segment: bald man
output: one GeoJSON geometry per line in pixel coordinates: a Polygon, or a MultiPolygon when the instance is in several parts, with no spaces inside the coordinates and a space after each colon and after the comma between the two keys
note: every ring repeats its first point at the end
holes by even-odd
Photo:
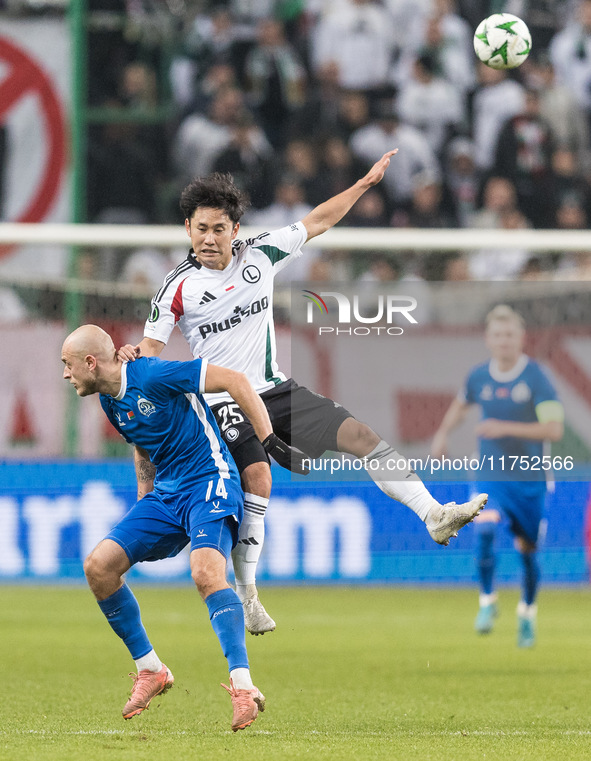
{"type": "Polygon", "coordinates": [[[230,687],[223,685],[233,700],[232,730],[247,728],[264,708],[265,698],[252,682],[246,650],[243,607],[236,593],[226,582],[226,564],[237,538],[244,505],[238,472],[202,394],[226,391],[246,411],[263,446],[281,465],[297,468],[301,459],[273,433],[265,406],[243,374],[209,364],[204,358],[186,362],[168,362],[146,357],[129,364],[118,361],[111,336],[95,325],[83,325],[68,336],[62,347],[63,376],[81,397],[99,393],[101,405],[110,422],[133,447],[139,500],[86,559],[84,566],[87,581],[111,627],[127,647],[138,668],[131,695],[122,712],[127,720],[147,709],[152,699],[173,686],[173,673],[159,660],[142,624],[138,603],[122,577],[135,563],[176,556],[190,540],[190,565],[192,577],[205,604],[230,669],[230,687]]]}

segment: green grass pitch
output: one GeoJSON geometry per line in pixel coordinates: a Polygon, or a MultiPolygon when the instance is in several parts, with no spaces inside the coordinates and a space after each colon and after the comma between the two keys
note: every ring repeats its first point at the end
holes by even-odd
{"type": "Polygon", "coordinates": [[[263,589],[262,600],[279,625],[274,634],[247,638],[254,681],[267,696],[267,709],[249,729],[235,734],[230,731],[231,703],[219,683],[227,680],[226,665],[197,593],[189,588],[157,588],[135,585],[145,624],[158,653],[176,675],[175,687],[140,716],[124,723],[120,713],[132,682],[126,674],[134,667],[122,643],[113,635],[90,594],[84,587],[0,587],[0,634],[3,688],[0,700],[0,759],[43,761],[172,761],[176,759],[353,760],[547,759],[569,761],[591,758],[591,591],[544,589],[539,602],[539,643],[531,651],[516,648],[515,623],[516,590],[501,590],[501,613],[494,634],[479,638],[472,630],[476,601],[476,591],[463,589],[336,588],[310,587],[263,589]]]}

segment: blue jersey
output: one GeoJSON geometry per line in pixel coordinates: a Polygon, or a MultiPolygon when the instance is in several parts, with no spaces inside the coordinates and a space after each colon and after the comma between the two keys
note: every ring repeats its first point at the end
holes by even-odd
{"type": "MultiPolygon", "coordinates": [[[[514,368],[507,372],[500,372],[492,361],[476,366],[468,376],[461,397],[467,404],[479,404],[483,419],[493,418],[501,420],[531,423],[539,421],[537,409],[542,402],[557,401],[557,394],[545,370],[538,363],[523,354],[514,368]]],[[[504,476],[510,475],[510,458],[526,456],[531,464],[533,458],[541,458],[544,453],[544,441],[513,437],[504,437],[495,439],[479,438],[480,454],[485,458],[493,457],[494,471],[499,468],[499,458],[505,457],[504,476]]],[[[541,469],[530,473],[530,478],[534,473],[543,480],[545,474],[541,469]]],[[[524,475],[518,471],[514,471],[518,477],[524,475]]]]}
{"type": "Polygon", "coordinates": [[[179,493],[190,491],[205,479],[233,479],[236,483],[240,483],[236,467],[222,439],[213,414],[203,398],[207,360],[197,359],[187,362],[164,361],[157,358],[140,358],[132,363],[122,364],[121,389],[116,397],[100,394],[100,402],[109,420],[128,442],[135,444],[147,451],[157,471],[154,483],[154,492],[179,493]]]}

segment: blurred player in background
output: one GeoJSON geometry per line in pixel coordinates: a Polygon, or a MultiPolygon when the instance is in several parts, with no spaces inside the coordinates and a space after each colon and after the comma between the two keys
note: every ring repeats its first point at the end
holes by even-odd
{"type": "Polygon", "coordinates": [[[238,473],[202,394],[228,392],[248,415],[260,440],[277,459],[298,457],[273,434],[266,408],[244,375],[198,359],[188,362],[166,362],[156,359],[142,359],[130,365],[119,362],[111,337],[96,325],[84,325],[69,335],[62,346],[63,375],[82,397],[99,392],[101,405],[109,420],[128,442],[133,443],[139,500],[85,560],[85,574],[100,607],[114,631],[123,640],[138,668],[130,698],[122,712],[126,720],[147,709],[152,699],[172,686],[174,679],[169,669],[160,661],[147,636],[136,599],[122,577],[136,562],[173,557],[191,542],[190,564],[192,577],[209,611],[210,619],[230,668],[230,693],[234,709],[232,730],[243,729],[255,720],[259,710],[264,710],[265,698],[251,681],[245,642],[243,606],[226,579],[226,563],[238,535],[238,524],[243,512],[243,497],[238,473]]]}
{"type": "MultiPolygon", "coordinates": [[[[367,472],[384,493],[409,507],[424,521],[433,540],[444,545],[482,509],[487,495],[480,495],[464,505],[441,505],[434,499],[404,457],[395,452],[382,438],[340,405],[305,388],[283,375],[277,365],[272,311],[274,276],[303,253],[302,245],[337,224],[365,192],[381,181],[397,149],[387,152],[356,184],[313,209],[300,222],[246,241],[235,240],[247,202],[229,175],[215,174],[193,180],[183,191],[180,202],[192,248],[186,260],[168,275],[154,299],[142,342],[136,347],[125,345],[118,354],[123,359],[160,354],[177,322],[194,355],[245,373],[266,404],[275,432],[313,459],[328,451],[344,452],[368,460],[367,472]],[[388,470],[388,461],[398,462],[397,471],[388,470]]],[[[276,627],[257,597],[256,568],[264,542],[264,520],[272,484],[268,458],[245,414],[224,392],[208,396],[222,433],[240,472],[245,496],[244,515],[237,546],[232,555],[236,577],[236,590],[244,605],[246,626],[251,634],[262,634],[276,627]]]]}
{"type": "Polygon", "coordinates": [[[545,530],[544,510],[547,487],[546,475],[550,464],[548,443],[562,439],[564,411],[545,369],[523,353],[525,330],[523,318],[509,306],[499,304],[487,315],[485,339],[492,359],[474,368],[469,374],[463,388],[446,413],[433,441],[432,455],[438,458],[447,454],[448,434],[462,422],[470,406],[480,405],[482,418],[476,429],[484,465],[476,486],[490,493],[489,508],[476,518],[476,560],[480,583],[479,611],[475,623],[476,631],[482,634],[491,632],[497,612],[497,594],[494,587],[495,559],[494,544],[497,525],[504,516],[515,539],[515,546],[521,557],[523,569],[522,593],[518,608],[518,646],[531,648],[535,641],[536,601],[540,578],[537,552],[545,530]],[[520,481],[510,480],[519,474],[520,481]]]}

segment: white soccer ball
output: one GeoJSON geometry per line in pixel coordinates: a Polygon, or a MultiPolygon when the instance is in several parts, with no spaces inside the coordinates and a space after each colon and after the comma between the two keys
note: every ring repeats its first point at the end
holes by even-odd
{"type": "Polygon", "coordinates": [[[527,26],[523,20],[511,14],[505,13],[492,14],[481,22],[476,29],[473,42],[476,54],[481,61],[488,66],[495,69],[512,69],[521,65],[527,58],[531,49],[531,36],[527,26]]]}

